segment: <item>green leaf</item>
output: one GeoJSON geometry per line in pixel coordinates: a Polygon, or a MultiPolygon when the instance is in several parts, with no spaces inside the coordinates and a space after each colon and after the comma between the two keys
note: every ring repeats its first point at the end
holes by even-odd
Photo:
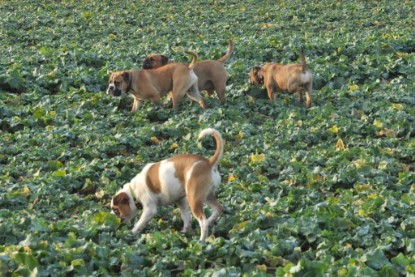
{"type": "Polygon", "coordinates": [[[377,249],[369,251],[362,258],[362,260],[365,261],[368,266],[376,270],[380,270],[381,268],[385,266],[389,266],[391,264],[381,249],[377,249]]]}
{"type": "Polygon", "coordinates": [[[53,177],[65,177],[67,174],[65,170],[55,170],[52,174],[53,177]]]}
{"type": "Polygon", "coordinates": [[[20,252],[21,253],[17,253],[14,257],[15,261],[24,268],[26,268],[30,271],[32,271],[38,266],[38,262],[34,256],[32,254],[28,253],[24,253],[20,252]]]}

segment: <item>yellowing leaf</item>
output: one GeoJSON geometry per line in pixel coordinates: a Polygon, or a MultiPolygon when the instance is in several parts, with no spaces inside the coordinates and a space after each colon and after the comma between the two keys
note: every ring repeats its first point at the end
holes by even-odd
{"type": "Polygon", "coordinates": [[[40,174],[40,169],[32,176],[36,177],[40,177],[41,173],[40,174]]]}
{"type": "Polygon", "coordinates": [[[346,276],[348,272],[349,271],[345,268],[343,268],[338,271],[338,276],[346,276]]]}
{"type": "Polygon", "coordinates": [[[367,191],[371,190],[372,187],[368,184],[356,184],[355,187],[356,191],[359,192],[367,191]]]}
{"type": "Polygon", "coordinates": [[[262,30],[270,28],[274,26],[274,24],[270,23],[263,23],[261,26],[261,28],[262,30]]]}
{"type": "Polygon", "coordinates": [[[357,200],[353,202],[353,205],[358,206],[359,206],[363,205],[363,201],[361,200],[357,200]]]}
{"type": "Polygon", "coordinates": [[[368,194],[368,199],[376,199],[380,197],[377,195],[378,194],[373,193],[369,195],[368,194]]]}
{"type": "Polygon", "coordinates": [[[387,161],[381,161],[378,166],[379,171],[380,170],[384,170],[387,169],[387,168],[389,164],[387,161]]]}
{"type": "Polygon", "coordinates": [[[109,34],[108,38],[110,39],[108,40],[112,40],[116,39],[116,35],[112,33],[110,34],[109,34]]]}
{"type": "Polygon", "coordinates": [[[59,70],[57,69],[59,68],[56,68],[47,74],[48,76],[53,78],[54,77],[55,77],[59,70]]]}
{"type": "Polygon", "coordinates": [[[386,128],[385,128],[380,132],[383,136],[384,135],[389,138],[395,138],[396,136],[396,132],[394,130],[386,128]]]}
{"type": "Polygon", "coordinates": [[[404,108],[402,104],[395,103],[391,105],[393,106],[392,107],[396,110],[402,111],[404,108]]]}
{"type": "Polygon", "coordinates": [[[265,161],[265,155],[263,154],[251,154],[251,161],[255,163],[260,163],[265,161]]]}
{"type": "Polygon", "coordinates": [[[268,271],[267,270],[267,266],[264,264],[260,264],[262,265],[257,265],[256,268],[261,271],[264,272],[268,271]]]}
{"type": "Polygon", "coordinates": [[[236,180],[236,177],[232,174],[228,176],[228,182],[232,182],[236,180]]]}
{"type": "Polygon", "coordinates": [[[349,91],[352,92],[357,91],[359,88],[359,86],[355,84],[354,84],[349,87],[349,91]]]}
{"type": "Polygon", "coordinates": [[[236,233],[238,232],[250,224],[250,221],[245,221],[235,225],[229,232],[229,233],[234,234],[232,233],[236,233]]]}
{"type": "Polygon", "coordinates": [[[382,128],[383,124],[382,122],[378,120],[374,120],[373,126],[374,125],[378,128],[382,128]]]}
{"type": "Polygon", "coordinates": [[[65,177],[66,175],[66,171],[64,170],[57,170],[53,172],[52,175],[54,177],[65,177]]]}
{"type": "Polygon", "coordinates": [[[26,197],[30,195],[30,191],[28,187],[26,185],[21,193],[21,195],[26,197]]]}
{"type": "Polygon", "coordinates": [[[169,150],[174,150],[180,146],[176,143],[174,143],[170,146],[169,150]]]}
{"type": "Polygon", "coordinates": [[[338,139],[337,143],[336,144],[336,151],[343,150],[348,150],[345,146],[342,140],[343,139],[338,139]]]}
{"type": "Polygon", "coordinates": [[[236,138],[239,140],[242,140],[243,139],[245,134],[243,133],[245,132],[241,131],[237,134],[236,138]]]}
{"type": "Polygon", "coordinates": [[[359,209],[358,214],[359,216],[363,217],[367,214],[366,213],[363,209],[359,209]]]}
{"type": "Polygon", "coordinates": [[[154,136],[150,138],[151,142],[158,145],[159,143],[160,145],[160,140],[156,137],[154,136]]]}
{"type": "Polygon", "coordinates": [[[354,161],[353,162],[353,163],[357,169],[359,169],[363,167],[365,163],[361,160],[359,159],[354,161]]]}
{"type": "Polygon", "coordinates": [[[105,191],[101,189],[97,191],[96,190],[95,195],[98,199],[102,199],[105,194],[105,191]]]}
{"type": "Polygon", "coordinates": [[[328,128],[328,131],[334,134],[337,134],[339,130],[338,129],[337,125],[332,126],[329,130],[328,128]]]}
{"type": "Polygon", "coordinates": [[[247,102],[250,104],[255,104],[255,98],[249,95],[247,97],[247,102]]]}
{"type": "Polygon", "coordinates": [[[397,52],[396,54],[398,58],[403,58],[407,56],[408,56],[408,54],[404,52],[397,52]]]}

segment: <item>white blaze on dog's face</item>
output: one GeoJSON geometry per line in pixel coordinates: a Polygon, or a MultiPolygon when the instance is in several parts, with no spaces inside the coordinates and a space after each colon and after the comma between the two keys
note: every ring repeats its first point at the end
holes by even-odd
{"type": "Polygon", "coordinates": [[[118,193],[112,198],[111,203],[111,209],[114,214],[124,220],[129,221],[134,217],[137,212],[137,209],[131,195],[125,191],[121,191],[118,193]]]}
{"type": "Polygon", "coordinates": [[[109,81],[109,85],[106,93],[114,96],[120,96],[122,91],[127,91],[128,87],[129,79],[129,73],[124,71],[125,72],[113,72],[110,76],[109,81]]]}

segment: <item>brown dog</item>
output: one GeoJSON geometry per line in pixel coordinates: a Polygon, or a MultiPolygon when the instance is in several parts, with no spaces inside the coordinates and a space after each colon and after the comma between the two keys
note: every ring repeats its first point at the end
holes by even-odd
{"type": "Polygon", "coordinates": [[[307,108],[311,107],[311,94],[313,82],[313,76],[311,72],[307,67],[306,61],[303,52],[301,52],[301,56],[302,64],[290,64],[286,65],[280,64],[266,64],[261,67],[254,67],[250,70],[249,79],[250,84],[258,86],[265,85],[269,99],[274,101],[274,91],[287,91],[291,93],[298,93],[301,104],[303,101],[303,92],[306,96],[306,104],[307,108]]]}
{"type": "Polygon", "coordinates": [[[198,57],[196,53],[191,51],[185,51],[193,57],[192,61],[188,66],[180,63],[173,63],[156,69],[146,70],[131,70],[114,72],[110,75],[107,93],[116,96],[120,96],[122,91],[131,92],[134,100],[132,112],[136,112],[139,108],[143,100],[151,100],[153,103],[160,104],[160,98],[170,92],[171,94],[174,108],[178,109],[178,102],[187,94],[193,100],[199,103],[205,109],[205,103],[199,92],[197,85],[197,77],[193,70],[198,57]]]}
{"type": "MultiPolygon", "coordinates": [[[[224,95],[226,87],[226,82],[228,78],[228,74],[223,64],[230,59],[234,48],[232,40],[229,40],[228,48],[226,54],[217,60],[209,60],[197,62],[195,66],[194,71],[198,78],[198,87],[199,91],[206,90],[209,96],[211,96],[215,90],[218,97],[222,103],[226,100],[224,95]]],[[[143,64],[143,69],[152,69],[160,67],[168,64],[168,59],[166,56],[158,54],[151,54],[144,59],[143,64]]]]}

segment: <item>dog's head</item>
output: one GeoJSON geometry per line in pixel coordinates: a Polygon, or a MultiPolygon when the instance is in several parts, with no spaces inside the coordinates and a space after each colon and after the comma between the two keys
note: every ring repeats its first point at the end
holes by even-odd
{"type": "Polygon", "coordinates": [[[165,65],[169,62],[169,58],[164,55],[158,54],[150,54],[144,59],[143,64],[143,69],[155,69],[165,65]]]}
{"type": "Polygon", "coordinates": [[[113,213],[118,217],[119,217],[124,221],[129,221],[134,217],[137,212],[137,208],[134,202],[133,195],[132,197],[131,193],[124,191],[126,190],[121,190],[114,196],[113,197],[111,201],[111,207],[112,213],[113,213]]]}
{"type": "Polygon", "coordinates": [[[130,88],[131,82],[131,78],[130,73],[126,71],[121,71],[123,72],[113,72],[110,76],[109,81],[109,85],[106,93],[114,96],[121,96],[122,91],[127,92],[130,88]]]}
{"type": "Polygon", "coordinates": [[[252,67],[249,73],[249,83],[252,85],[260,86],[264,84],[264,79],[263,75],[262,68],[258,66],[252,67]]]}

